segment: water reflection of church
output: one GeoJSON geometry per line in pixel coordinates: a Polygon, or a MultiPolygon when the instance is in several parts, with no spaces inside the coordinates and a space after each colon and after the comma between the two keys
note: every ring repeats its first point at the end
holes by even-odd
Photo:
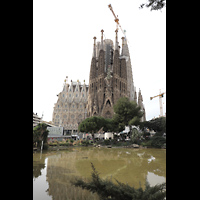
{"type": "Polygon", "coordinates": [[[46,175],[49,186],[48,193],[55,199],[83,199],[84,196],[91,200],[98,199],[95,195],[87,191],[84,191],[71,185],[70,180],[72,180],[77,176],[88,178],[91,176],[91,167],[90,162],[93,162],[96,168],[100,173],[100,177],[105,178],[112,176],[113,180],[115,178],[121,182],[137,187],[146,185],[145,184],[147,178],[151,185],[151,179],[157,177],[162,179],[160,180],[165,180],[166,174],[165,157],[159,155],[159,152],[150,152],[147,150],[142,151],[138,150],[131,151],[131,160],[128,153],[128,152],[124,150],[109,151],[109,153],[103,150],[99,151],[95,150],[91,151],[77,149],[70,152],[62,152],[58,154],[52,155],[48,157],[47,166],[47,175],[46,175]],[[151,159],[153,156],[155,159],[151,159]]]}

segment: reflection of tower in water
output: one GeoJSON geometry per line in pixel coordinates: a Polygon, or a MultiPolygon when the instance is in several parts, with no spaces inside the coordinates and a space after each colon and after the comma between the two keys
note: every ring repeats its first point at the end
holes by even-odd
{"type": "Polygon", "coordinates": [[[112,181],[115,182],[114,178],[121,182],[126,183],[137,188],[141,185],[144,189],[146,179],[152,184],[150,180],[154,177],[160,179],[165,180],[166,174],[166,164],[165,151],[158,150],[140,149],[106,149],[92,148],[94,149],[86,148],[76,148],[71,151],[67,152],[61,152],[54,155],[48,156],[47,171],[47,180],[49,184],[49,195],[53,196],[54,199],[81,199],[81,196],[87,196],[87,199],[95,199],[97,196],[91,194],[87,191],[75,187],[71,185],[70,180],[72,180],[76,177],[74,176],[83,177],[84,180],[89,179],[91,180],[91,162],[93,163],[96,169],[100,173],[100,177],[104,179],[113,177],[112,181]],[[153,157],[154,159],[150,159],[153,157]]]}
{"type": "Polygon", "coordinates": [[[69,153],[64,153],[53,155],[48,158],[47,169],[47,180],[49,184],[49,187],[48,192],[53,198],[54,199],[82,199],[95,200],[99,199],[97,195],[95,194],[90,193],[90,192],[74,186],[69,182],[74,179],[78,174],[75,163],[78,158],[77,157],[77,153],[75,152],[71,152],[68,154],[69,153]]]}

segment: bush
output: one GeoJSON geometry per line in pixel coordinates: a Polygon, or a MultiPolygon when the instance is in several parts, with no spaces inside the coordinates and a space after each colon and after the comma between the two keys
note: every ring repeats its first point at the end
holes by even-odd
{"type": "Polygon", "coordinates": [[[165,148],[166,146],[166,139],[161,136],[153,136],[151,139],[146,142],[144,142],[140,143],[144,146],[150,147],[159,148],[163,147],[165,143],[165,148]]]}
{"type": "Polygon", "coordinates": [[[75,140],[73,143],[73,145],[78,146],[82,145],[82,140],[75,140]]]}
{"type": "Polygon", "coordinates": [[[112,142],[108,139],[104,140],[104,142],[105,145],[110,145],[111,143],[112,142]]]}
{"type": "Polygon", "coordinates": [[[87,140],[82,140],[82,145],[84,146],[88,146],[89,145],[89,141],[87,140]]]}
{"type": "Polygon", "coordinates": [[[69,139],[69,140],[72,144],[74,141],[73,139],[69,139]]]}
{"type": "Polygon", "coordinates": [[[63,141],[58,144],[61,146],[66,146],[66,142],[64,141],[63,141]]]}
{"type": "Polygon", "coordinates": [[[67,145],[65,146],[72,146],[74,141],[73,139],[67,139],[66,141],[67,145]]]}
{"type": "Polygon", "coordinates": [[[147,147],[151,147],[152,143],[152,140],[148,140],[147,142],[143,142],[141,143],[142,145],[147,147]]]}
{"type": "Polygon", "coordinates": [[[161,148],[164,144],[165,142],[166,144],[166,139],[161,136],[154,136],[152,139],[152,144],[151,142],[152,147],[159,148],[161,148]]]}
{"type": "Polygon", "coordinates": [[[142,141],[140,139],[136,139],[135,138],[134,143],[140,145],[142,141]]]}

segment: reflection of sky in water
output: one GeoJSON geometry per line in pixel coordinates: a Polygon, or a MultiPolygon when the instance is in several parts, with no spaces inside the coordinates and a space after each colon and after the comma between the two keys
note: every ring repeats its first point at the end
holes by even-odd
{"type": "Polygon", "coordinates": [[[148,163],[149,163],[154,160],[155,160],[155,157],[151,156],[152,157],[148,159],[148,163]]]}
{"type": "Polygon", "coordinates": [[[156,175],[154,173],[148,172],[147,177],[147,179],[151,186],[155,186],[156,184],[160,184],[166,181],[165,177],[156,175]]]}
{"type": "Polygon", "coordinates": [[[49,187],[49,185],[46,179],[46,171],[48,158],[46,158],[45,161],[45,168],[43,169],[41,169],[41,175],[38,177],[33,179],[33,200],[50,200],[53,199],[49,196],[48,196],[46,191],[49,187]]]}

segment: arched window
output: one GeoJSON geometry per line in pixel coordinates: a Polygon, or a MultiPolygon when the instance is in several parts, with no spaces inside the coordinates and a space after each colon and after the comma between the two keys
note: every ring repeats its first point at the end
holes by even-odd
{"type": "Polygon", "coordinates": [[[107,100],[106,105],[112,106],[111,105],[110,100],[107,100]]]}

